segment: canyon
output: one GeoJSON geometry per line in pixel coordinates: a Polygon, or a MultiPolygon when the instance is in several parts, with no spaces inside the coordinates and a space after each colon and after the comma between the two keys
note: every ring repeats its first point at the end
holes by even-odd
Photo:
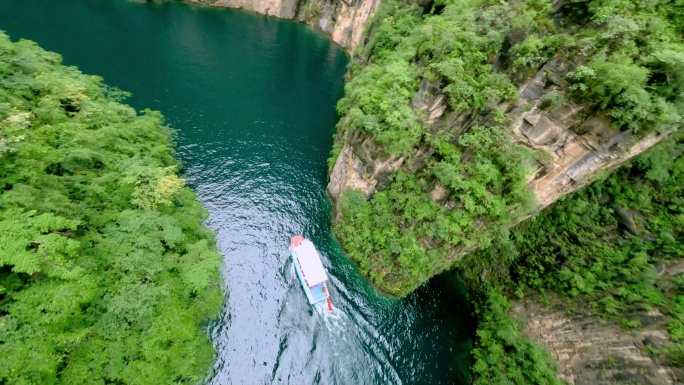
{"type": "MultiPolygon", "coordinates": [[[[643,135],[619,129],[608,116],[572,98],[567,76],[578,64],[565,57],[555,56],[542,63],[536,71],[514,81],[520,95],[516,101],[498,104],[509,118],[512,139],[536,154],[536,160],[530,164],[527,185],[536,198],[536,207],[514,225],[551,205],[561,197],[587,185],[652,147],[667,137],[671,132],[655,130],[643,135]]],[[[512,316],[530,320],[523,329],[526,334],[549,349],[561,366],[560,378],[571,384],[629,383],[630,377],[623,374],[629,372],[650,384],[670,384],[675,382],[672,369],[652,360],[646,352],[644,341],[664,341],[668,338],[662,323],[662,314],[647,314],[645,318],[658,320],[644,333],[634,336],[587,313],[568,315],[559,308],[553,309],[532,299],[516,303],[512,316]]],[[[327,35],[354,59],[365,47],[366,25],[380,6],[380,0],[188,0],[193,3],[218,7],[236,8],[278,18],[295,20],[327,35]]],[[[369,133],[357,132],[338,133],[335,140],[342,147],[331,167],[327,191],[336,208],[342,195],[348,189],[362,190],[368,199],[388,187],[393,176],[399,171],[417,172],[423,168],[436,151],[428,145],[420,145],[404,156],[391,156],[369,133]]],[[[450,110],[440,85],[423,79],[411,102],[412,107],[430,129],[463,132],[476,125],[486,125],[492,123],[493,115],[471,116],[470,111],[458,113],[450,110]]],[[[433,183],[430,192],[432,200],[446,207],[453,207],[451,192],[439,183],[433,183]]],[[[462,257],[476,249],[478,245],[452,250],[450,268],[462,257]]],[[[557,0],[552,3],[555,11],[569,2],[557,0]]],[[[334,215],[339,221],[340,211],[336,210],[334,215]]]]}

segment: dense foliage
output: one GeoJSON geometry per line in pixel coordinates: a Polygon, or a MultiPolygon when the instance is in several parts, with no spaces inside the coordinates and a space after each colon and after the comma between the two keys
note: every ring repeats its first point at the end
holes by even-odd
{"type": "Polygon", "coordinates": [[[517,227],[493,246],[467,259],[469,275],[476,275],[485,269],[500,283],[510,278],[521,292],[531,288],[538,291],[553,290],[573,298],[581,296],[590,299],[598,312],[606,315],[663,304],[664,298],[655,285],[657,278],[656,265],[666,265],[668,261],[684,258],[684,193],[684,134],[680,131],[671,138],[645,153],[630,164],[582,190],[558,201],[553,208],[517,227]],[[500,258],[504,253],[509,259],[500,258]]]}
{"type": "Polygon", "coordinates": [[[117,101],[126,94],[104,86],[98,77],[84,75],[73,67],[62,67],[59,55],[47,52],[28,41],[12,42],[0,32],[0,384],[159,384],[196,382],[206,375],[215,354],[202,326],[206,319],[216,314],[222,301],[218,270],[221,258],[214,250],[211,232],[200,224],[206,213],[177,174],[178,163],[173,159],[171,132],[162,125],[162,116],[149,110],[138,114],[131,108],[117,101]]]}
{"type": "Polygon", "coordinates": [[[519,328],[518,321],[511,319],[508,314],[511,303],[497,288],[485,286],[481,288],[475,299],[475,305],[478,318],[477,343],[472,352],[474,363],[472,370],[476,385],[496,385],[500,384],[521,385],[537,384],[542,385],[562,385],[563,383],[556,378],[557,364],[546,350],[537,346],[532,340],[523,336],[519,328]]]}
{"type": "MultiPolygon", "coordinates": [[[[512,230],[508,237],[503,237],[491,247],[468,256],[460,270],[475,281],[486,275],[486,281],[505,286],[511,295],[520,296],[529,291],[552,292],[566,298],[570,309],[579,304],[604,317],[616,317],[626,329],[640,327],[637,312],[659,308],[669,317],[667,324],[673,344],[664,348],[661,353],[677,366],[684,365],[684,276],[667,274],[668,267],[681,265],[684,261],[684,134],[681,130],[674,137],[645,153],[635,161],[602,180],[557,202],[553,208],[512,230]]],[[[500,348],[478,333],[478,350],[496,355],[500,348]]],[[[496,299],[501,294],[484,287],[481,294],[496,299]]],[[[476,355],[478,369],[483,358],[476,355]]],[[[485,371],[490,376],[500,371],[485,371]]]]}
{"type": "MultiPolygon", "coordinates": [[[[603,316],[623,315],[657,306],[669,316],[668,328],[675,344],[667,349],[670,358],[680,365],[684,362],[684,279],[658,275],[658,269],[684,256],[681,133],[614,174],[556,204],[533,221],[509,231],[508,227],[535,207],[525,185],[529,162],[544,158],[510,141],[507,107],[518,99],[517,89],[553,57],[570,62],[564,93],[546,94],[543,100],[561,106],[567,98],[584,105],[587,114],[598,111],[612,120],[615,127],[637,133],[677,131],[684,121],[684,2],[667,0],[580,0],[558,3],[555,10],[549,0],[496,1],[492,0],[437,0],[426,10],[399,1],[385,0],[367,29],[367,44],[357,52],[338,111],[342,114],[333,160],[346,140],[369,137],[389,156],[405,158],[404,165],[369,199],[360,191],[345,191],[338,202],[341,216],[334,224],[347,252],[380,289],[401,296],[444,268],[456,265],[471,282],[486,280],[475,301],[479,320],[473,370],[477,384],[558,384],[549,355],[521,336],[516,323],[509,319],[507,294],[520,296],[529,290],[558,292],[571,303],[578,299],[603,316]],[[421,105],[441,95],[446,99],[448,119],[433,125],[421,105]],[[470,254],[458,265],[459,258],[482,246],[486,250],[470,254]]],[[[638,327],[638,320],[626,317],[623,326],[638,327]]]]}
{"type": "Polygon", "coordinates": [[[486,8],[484,1],[447,5],[443,13],[422,18],[417,7],[406,7],[392,1],[385,1],[375,18],[375,28],[365,54],[367,62],[360,64],[345,87],[345,97],[338,104],[339,111],[347,116],[339,129],[351,132],[361,130],[373,135],[392,155],[409,157],[417,146],[429,146],[435,153],[417,173],[398,172],[387,189],[378,193],[368,202],[358,192],[348,191],[340,198],[340,210],[343,215],[336,229],[350,255],[380,288],[395,295],[405,295],[427,279],[453,263],[464,252],[486,243],[506,226],[534,207],[534,201],[525,184],[529,161],[535,155],[508,138],[506,117],[496,108],[498,102],[517,98],[515,86],[506,76],[493,70],[487,59],[498,51],[514,19],[529,12],[527,6],[511,8],[503,3],[486,8]],[[493,120],[499,124],[473,125],[465,133],[448,127],[437,130],[429,129],[424,117],[411,106],[421,80],[445,84],[441,91],[447,96],[451,110],[468,115],[495,110],[493,120]],[[436,181],[447,188],[456,201],[447,206],[434,202],[431,196],[436,181]]]}
{"type": "MultiPolygon", "coordinates": [[[[670,131],[681,125],[684,106],[684,41],[682,37],[684,4],[667,0],[571,1],[553,12],[550,0],[509,1],[479,0],[437,0],[426,13],[417,6],[393,0],[384,0],[368,28],[368,41],[350,68],[350,77],[337,110],[346,117],[339,123],[340,139],[332,155],[338,153],[345,136],[371,135],[388,156],[404,157],[406,166],[390,178],[390,184],[367,202],[362,193],[347,190],[340,199],[341,218],[335,228],[349,254],[380,289],[396,295],[405,295],[431,276],[457,262],[462,254],[485,245],[535,206],[525,184],[530,162],[545,155],[535,154],[509,138],[509,118],[503,109],[518,98],[517,87],[553,57],[571,58],[577,65],[566,77],[568,96],[612,118],[615,126],[641,133],[653,130],[670,131]],[[448,124],[429,124],[424,112],[415,106],[438,95],[444,95],[451,118],[448,124]],[[433,197],[438,185],[447,189],[448,202],[435,203],[433,197]],[[428,160],[419,159],[428,152],[428,160]]],[[[551,94],[544,97],[557,104],[563,104],[563,95],[551,94]]]]}

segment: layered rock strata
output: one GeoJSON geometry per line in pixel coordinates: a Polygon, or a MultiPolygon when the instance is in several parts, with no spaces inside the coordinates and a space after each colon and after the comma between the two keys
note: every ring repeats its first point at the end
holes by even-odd
{"type": "Polygon", "coordinates": [[[635,331],[626,331],[614,322],[594,316],[580,310],[572,314],[567,314],[567,306],[560,304],[552,309],[532,300],[524,300],[516,304],[511,310],[512,316],[523,321],[524,325],[523,329],[524,333],[546,347],[559,364],[559,379],[570,385],[607,385],[622,384],[667,385],[680,383],[681,370],[658,361],[648,350],[657,349],[667,343],[668,336],[663,327],[665,317],[658,311],[637,314],[633,317],[639,319],[643,327],[635,331]]]}
{"type": "MultiPolygon", "coordinates": [[[[513,138],[517,143],[525,145],[536,153],[538,161],[533,166],[534,172],[529,175],[529,188],[536,196],[539,210],[546,207],[562,196],[590,183],[605,172],[610,171],[664,139],[668,134],[655,132],[642,136],[613,127],[611,120],[601,114],[571,100],[567,93],[568,83],[563,79],[573,66],[570,62],[556,58],[546,63],[539,71],[519,88],[520,98],[514,104],[500,106],[511,120],[511,130],[513,138]]],[[[383,152],[369,135],[348,134],[345,138],[337,138],[344,141],[344,146],[332,170],[328,187],[329,195],[336,201],[342,192],[350,188],[362,189],[369,197],[387,187],[389,177],[402,167],[414,172],[421,168],[434,151],[429,148],[418,148],[407,158],[382,157],[383,152]]],[[[426,124],[435,129],[448,129],[457,132],[464,132],[473,125],[486,123],[487,118],[468,119],[466,114],[455,115],[447,110],[444,97],[430,85],[425,82],[415,97],[414,107],[426,117],[426,124]]],[[[446,190],[438,184],[432,192],[433,200],[440,201],[447,196],[446,190]]]]}
{"type": "Polygon", "coordinates": [[[192,3],[217,7],[241,9],[269,16],[285,19],[293,19],[305,23],[330,36],[332,40],[344,48],[351,54],[362,42],[366,21],[372,16],[379,5],[381,0],[186,0],[192,3]]]}

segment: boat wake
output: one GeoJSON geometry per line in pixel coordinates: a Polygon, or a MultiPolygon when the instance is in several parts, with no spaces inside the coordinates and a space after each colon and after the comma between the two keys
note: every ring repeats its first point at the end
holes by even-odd
{"type": "Polygon", "coordinates": [[[333,306],[334,310],[330,312],[326,306],[322,304],[319,306],[315,306],[315,312],[325,327],[329,332],[335,336],[343,334],[346,328],[348,322],[348,318],[344,316],[344,313],[339,309],[333,306]]]}

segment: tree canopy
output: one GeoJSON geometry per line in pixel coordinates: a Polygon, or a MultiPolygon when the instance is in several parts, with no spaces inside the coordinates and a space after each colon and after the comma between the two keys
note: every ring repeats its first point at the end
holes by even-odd
{"type": "Polygon", "coordinates": [[[14,43],[0,31],[0,384],[151,384],[196,382],[206,376],[215,354],[203,326],[207,319],[217,315],[223,298],[218,268],[222,259],[215,249],[212,233],[201,224],[207,214],[178,175],[178,164],[173,155],[172,131],[164,126],[161,114],[147,110],[140,113],[120,101],[128,94],[104,85],[99,77],[84,75],[77,68],[63,66],[58,54],[44,51],[33,42],[22,40],[14,43]]]}
{"type": "Polygon", "coordinates": [[[343,192],[338,203],[341,216],[333,223],[345,249],[376,286],[386,292],[402,297],[442,270],[455,266],[473,286],[481,285],[473,295],[478,321],[473,370],[475,384],[559,384],[551,356],[524,336],[508,314],[510,299],[531,290],[555,292],[567,298],[568,304],[582,302],[603,317],[624,317],[623,327],[639,328],[638,320],[624,315],[657,307],[665,313],[672,342],[656,353],[680,367],[684,361],[684,279],[657,276],[656,267],[682,261],[684,247],[682,230],[682,126],[684,118],[684,3],[680,0],[579,0],[555,2],[548,0],[436,0],[424,8],[398,0],[384,0],[367,28],[366,44],[356,52],[338,110],[343,116],[331,162],[349,138],[371,138],[380,150],[407,161],[372,197],[357,189],[343,192]],[[561,201],[532,220],[511,230],[510,226],[535,208],[526,185],[528,163],[545,157],[511,140],[511,120],[504,107],[516,102],[519,87],[554,57],[570,63],[571,70],[561,81],[568,86],[564,96],[549,92],[541,100],[560,106],[566,97],[585,107],[585,112],[608,116],[616,128],[640,135],[655,131],[672,133],[672,138],[621,169],[561,201]],[[450,121],[445,124],[431,124],[418,104],[443,95],[450,121]],[[638,227],[632,234],[617,219],[631,218],[638,227]],[[449,200],[435,199],[436,185],[444,188],[449,200]],[[428,160],[416,159],[428,153],[428,160]]]}
{"type": "MultiPolygon", "coordinates": [[[[390,183],[367,200],[360,191],[344,191],[339,202],[341,217],[334,225],[346,250],[382,291],[404,296],[433,275],[456,264],[462,254],[487,245],[519,219],[532,212],[536,205],[526,185],[532,163],[544,156],[511,139],[511,116],[503,108],[518,98],[518,87],[555,56],[574,63],[565,80],[568,96],[587,107],[585,111],[598,112],[611,118],[614,126],[640,135],[655,130],[661,132],[677,130],[684,120],[684,45],[682,17],[684,5],[676,0],[581,0],[563,3],[555,11],[550,0],[501,1],[491,0],[437,0],[425,9],[396,0],[384,0],[367,29],[367,44],[359,50],[337,110],[346,117],[339,122],[340,138],[368,135],[385,153],[405,157],[405,166],[389,177],[390,183]],[[417,104],[429,96],[444,96],[451,123],[431,124],[417,104]],[[446,188],[449,204],[431,199],[437,185],[446,188]],[[413,158],[425,153],[431,154],[425,162],[413,158]]],[[[556,104],[564,103],[559,94],[545,94],[544,99],[556,104]]],[[[339,142],[333,154],[342,148],[339,142]]]]}

